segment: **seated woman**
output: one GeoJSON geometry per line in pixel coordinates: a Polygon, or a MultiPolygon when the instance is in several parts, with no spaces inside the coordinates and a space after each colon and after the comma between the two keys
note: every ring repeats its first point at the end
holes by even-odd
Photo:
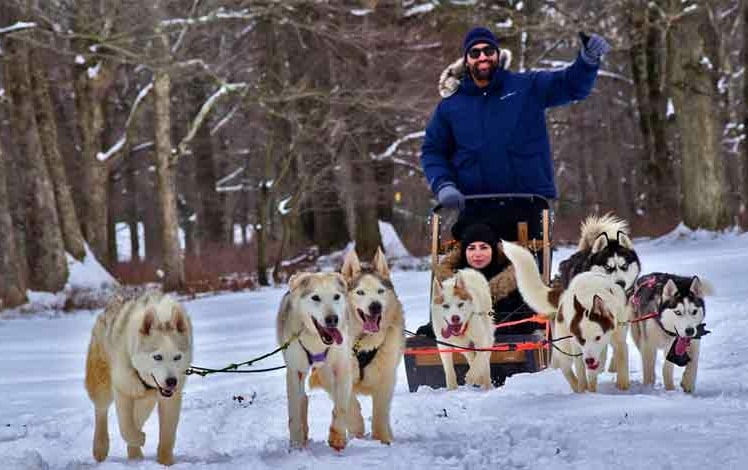
{"type": "MultiPolygon", "coordinates": [[[[459,269],[470,267],[479,271],[488,279],[494,306],[494,323],[517,320],[531,316],[533,312],[525,305],[517,288],[513,266],[498,248],[498,240],[492,227],[485,223],[479,222],[467,225],[458,222],[453,228],[453,235],[459,240],[434,269],[434,275],[440,282],[450,277],[459,269]]],[[[537,329],[537,325],[529,323],[497,329],[497,334],[521,334],[530,333],[537,329]]],[[[433,337],[430,323],[419,328],[418,333],[433,337]]]]}

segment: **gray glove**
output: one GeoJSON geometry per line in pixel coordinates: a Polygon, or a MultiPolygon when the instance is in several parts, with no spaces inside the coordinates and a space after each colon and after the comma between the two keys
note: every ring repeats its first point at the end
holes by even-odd
{"type": "Polygon", "coordinates": [[[452,184],[446,184],[439,189],[437,196],[438,201],[443,207],[450,208],[458,208],[461,212],[464,208],[465,204],[465,196],[452,184]]]}
{"type": "Polygon", "coordinates": [[[581,52],[581,58],[587,63],[591,65],[598,65],[602,56],[611,50],[611,47],[607,41],[599,35],[595,34],[588,35],[582,32],[578,32],[583,45],[581,52]]]}

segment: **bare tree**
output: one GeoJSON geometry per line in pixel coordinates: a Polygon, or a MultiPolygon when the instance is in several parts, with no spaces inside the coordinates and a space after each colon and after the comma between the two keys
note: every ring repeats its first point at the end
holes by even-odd
{"type": "Polygon", "coordinates": [[[12,218],[9,210],[6,183],[6,163],[1,144],[0,146],[0,309],[14,307],[26,302],[26,287],[19,264],[18,256],[19,252],[15,238],[16,234],[13,227],[12,218]]]}
{"type": "MultiPolygon", "coordinates": [[[[24,216],[25,253],[28,267],[29,287],[36,289],[55,292],[60,290],[66,283],[68,275],[67,260],[55,200],[54,190],[43,152],[35,111],[34,96],[31,84],[32,69],[30,65],[29,48],[28,44],[15,38],[8,38],[4,43],[7,56],[4,62],[5,85],[11,100],[11,118],[18,170],[24,173],[23,202],[24,216]]],[[[28,15],[31,1],[21,11],[28,15]]]]}
{"type": "Polygon", "coordinates": [[[711,229],[723,228],[730,222],[727,213],[725,191],[726,183],[723,164],[721,139],[724,126],[724,116],[719,107],[720,99],[718,95],[717,82],[719,66],[718,36],[709,17],[710,11],[708,6],[677,3],[668,36],[668,48],[670,56],[669,76],[676,113],[676,121],[680,137],[680,152],[682,156],[682,180],[683,220],[690,227],[701,227],[711,229]]]}
{"type": "Polygon", "coordinates": [[[66,251],[79,260],[83,260],[86,254],[83,235],[80,226],[58,142],[57,122],[49,92],[49,81],[47,67],[40,56],[45,51],[37,50],[31,50],[31,62],[33,70],[32,83],[35,94],[34,100],[37,120],[41,139],[42,149],[44,153],[54,187],[55,199],[66,251]]]}

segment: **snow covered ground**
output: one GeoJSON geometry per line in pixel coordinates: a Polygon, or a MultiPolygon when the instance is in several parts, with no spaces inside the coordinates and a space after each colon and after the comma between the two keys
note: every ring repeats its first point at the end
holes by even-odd
{"type": "MultiPolygon", "coordinates": [[[[352,441],[342,453],[333,452],[325,443],[332,405],[323,391],[310,392],[310,447],[289,453],[284,372],[193,377],[187,385],[176,447],[177,468],[240,469],[349,469],[362,467],[404,469],[517,469],[550,467],[556,469],[741,469],[748,468],[748,345],[741,335],[748,330],[748,235],[697,233],[679,230],[659,240],[637,241],[645,272],[660,270],[703,276],[714,284],[718,293],[707,301],[707,326],[713,333],[703,339],[696,395],[663,391],[658,365],[658,385],[653,389],[642,388],[640,358],[631,345],[632,390],[617,392],[611,374],[603,374],[599,394],[573,395],[558,370],[514,376],[501,388],[486,392],[463,389],[453,392],[423,389],[409,394],[402,365],[392,411],[395,442],[389,447],[367,439],[352,441]],[[249,399],[241,403],[233,398],[240,395],[249,399]]],[[[115,412],[110,410],[111,447],[109,460],[98,466],[91,457],[93,410],[82,387],[85,353],[96,311],[0,320],[0,469],[156,468],[157,420],[155,414],[146,425],[145,461],[127,463],[125,446],[117,433],[115,412]]],[[[274,319],[282,289],[270,289],[254,292],[207,297],[186,303],[195,327],[195,364],[210,367],[244,360],[275,348],[274,319]]],[[[428,272],[395,272],[393,281],[405,306],[408,329],[414,329],[428,317],[428,272]]],[[[370,400],[362,400],[369,427],[370,400]]],[[[568,248],[555,254],[556,262],[570,254],[568,248]]],[[[267,360],[267,366],[280,364],[279,356],[267,360]]]]}

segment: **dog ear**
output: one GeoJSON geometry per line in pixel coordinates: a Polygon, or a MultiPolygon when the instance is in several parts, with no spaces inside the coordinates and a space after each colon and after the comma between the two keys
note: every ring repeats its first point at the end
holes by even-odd
{"type": "Polygon", "coordinates": [[[460,273],[458,272],[455,276],[454,290],[464,290],[466,289],[464,280],[460,273]]]}
{"type": "Polygon", "coordinates": [[[436,276],[433,278],[432,289],[432,298],[441,297],[443,294],[443,289],[442,285],[436,276]]]}
{"type": "Polygon", "coordinates": [[[309,276],[313,273],[303,272],[298,272],[290,277],[289,282],[289,290],[294,290],[299,287],[303,287],[307,285],[309,281],[309,276]]]}
{"type": "Polygon", "coordinates": [[[170,324],[175,328],[178,333],[185,334],[188,329],[188,325],[187,321],[185,317],[185,313],[179,305],[174,305],[172,308],[172,315],[170,319],[170,324]]]}
{"type": "Polygon", "coordinates": [[[668,300],[676,296],[678,292],[678,288],[673,279],[669,279],[664,286],[662,294],[663,301],[668,300]]]}
{"type": "Polygon", "coordinates": [[[599,252],[603,250],[609,243],[608,236],[606,232],[601,232],[595,240],[592,247],[592,253],[594,254],[599,252]]]}
{"type": "Polygon", "coordinates": [[[347,254],[344,259],[343,264],[341,268],[341,273],[344,279],[349,282],[358,276],[361,272],[361,265],[355,249],[351,249],[347,254]]]}
{"type": "Polygon", "coordinates": [[[692,279],[691,284],[689,289],[692,295],[693,294],[695,297],[699,298],[703,298],[703,293],[702,284],[700,280],[696,275],[692,279]]]}
{"type": "Polygon", "coordinates": [[[629,235],[624,232],[619,230],[617,233],[617,240],[620,245],[628,249],[633,249],[633,243],[629,235]]]}
{"type": "Polygon", "coordinates": [[[602,298],[598,295],[594,295],[593,300],[592,312],[599,315],[606,315],[607,311],[605,304],[602,298]]]}
{"type": "Polygon", "coordinates": [[[390,279],[390,274],[386,258],[381,248],[382,247],[378,247],[375,255],[373,261],[373,265],[376,272],[382,277],[386,279],[390,279]]]}
{"type": "Polygon", "coordinates": [[[145,313],[139,331],[141,335],[146,336],[150,335],[152,329],[156,320],[156,314],[153,308],[148,308],[145,313]]]}
{"type": "Polygon", "coordinates": [[[578,300],[578,299],[575,294],[573,297],[573,303],[576,314],[577,315],[581,315],[587,317],[589,316],[589,313],[585,308],[578,300]]]}
{"type": "Polygon", "coordinates": [[[339,283],[339,286],[343,292],[347,292],[348,288],[348,283],[346,279],[344,278],[342,274],[338,273],[334,273],[336,277],[336,279],[339,283]]]}

